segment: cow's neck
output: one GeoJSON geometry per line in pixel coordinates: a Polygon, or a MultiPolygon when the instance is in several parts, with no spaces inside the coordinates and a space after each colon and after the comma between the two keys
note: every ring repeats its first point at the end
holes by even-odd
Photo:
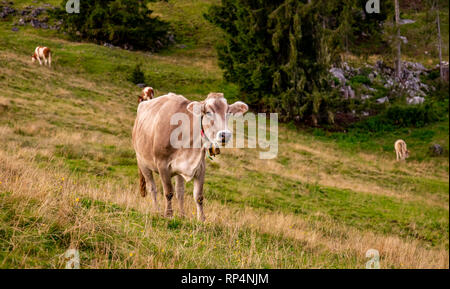
{"type": "Polygon", "coordinates": [[[203,124],[203,116],[201,116],[200,123],[201,129],[201,133],[202,143],[204,143],[203,148],[206,152],[206,153],[210,159],[211,158],[219,154],[220,154],[220,150],[216,144],[209,139],[206,135],[204,131],[203,124]]]}

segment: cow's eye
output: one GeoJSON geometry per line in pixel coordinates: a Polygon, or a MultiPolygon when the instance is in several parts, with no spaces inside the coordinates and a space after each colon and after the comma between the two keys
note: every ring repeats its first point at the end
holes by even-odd
{"type": "Polygon", "coordinates": [[[206,116],[211,117],[213,116],[213,113],[211,111],[207,111],[209,112],[206,112],[206,116]]]}

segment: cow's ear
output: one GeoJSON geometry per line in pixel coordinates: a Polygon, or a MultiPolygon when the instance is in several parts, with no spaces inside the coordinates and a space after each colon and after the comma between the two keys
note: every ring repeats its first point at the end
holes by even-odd
{"type": "Polygon", "coordinates": [[[248,111],[248,105],[243,102],[239,101],[237,101],[228,107],[228,113],[229,113],[233,115],[242,115],[248,111]]]}
{"type": "Polygon", "coordinates": [[[194,101],[190,103],[189,103],[187,107],[187,110],[193,114],[199,116],[203,114],[203,104],[200,102],[194,101]]]}

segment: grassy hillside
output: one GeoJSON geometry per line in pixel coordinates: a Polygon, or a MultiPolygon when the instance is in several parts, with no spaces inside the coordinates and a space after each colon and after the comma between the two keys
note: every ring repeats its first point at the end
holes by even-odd
{"type": "Polygon", "coordinates": [[[257,151],[250,149],[228,149],[213,161],[208,160],[205,190],[205,224],[195,221],[191,183],[187,187],[186,218],[164,218],[152,210],[150,198],[140,198],[137,186],[137,170],[131,142],[131,134],[139,89],[125,79],[136,63],[142,63],[150,84],[156,89],[158,95],[171,91],[182,94],[191,99],[201,99],[211,91],[223,91],[227,98],[238,99],[237,87],[223,81],[212,46],[221,36],[200,17],[211,1],[191,1],[151,2],[155,14],[173,22],[186,48],[176,47],[158,54],[111,49],[93,44],[70,42],[54,32],[21,27],[19,32],[11,31],[11,22],[0,23],[0,268],[61,268],[65,267],[64,252],[71,247],[79,249],[83,268],[365,268],[366,250],[373,248],[380,252],[381,268],[449,268],[449,201],[448,120],[419,129],[409,128],[365,139],[360,136],[354,139],[317,132],[299,131],[282,124],[279,133],[279,154],[275,160],[259,160],[257,151]],[[50,46],[54,51],[54,67],[50,69],[31,64],[30,55],[36,45],[50,46]],[[412,156],[406,163],[394,162],[393,141],[398,138],[406,139],[412,156]],[[429,157],[426,151],[432,143],[440,143],[447,152],[443,157],[429,157]]]}

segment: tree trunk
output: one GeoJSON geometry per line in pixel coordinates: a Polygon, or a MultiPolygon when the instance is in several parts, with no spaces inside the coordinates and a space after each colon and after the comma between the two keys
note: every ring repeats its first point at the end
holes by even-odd
{"type": "Polygon", "coordinates": [[[396,43],[397,45],[397,52],[395,70],[397,80],[400,80],[402,68],[401,67],[401,48],[400,29],[400,17],[399,0],[395,0],[395,25],[397,33],[396,43]]]}
{"type": "Polygon", "coordinates": [[[436,22],[437,21],[438,39],[439,60],[440,74],[440,80],[443,81],[444,81],[444,74],[442,64],[442,42],[440,26],[440,19],[439,10],[437,6],[436,8],[437,18],[436,22]]]}

